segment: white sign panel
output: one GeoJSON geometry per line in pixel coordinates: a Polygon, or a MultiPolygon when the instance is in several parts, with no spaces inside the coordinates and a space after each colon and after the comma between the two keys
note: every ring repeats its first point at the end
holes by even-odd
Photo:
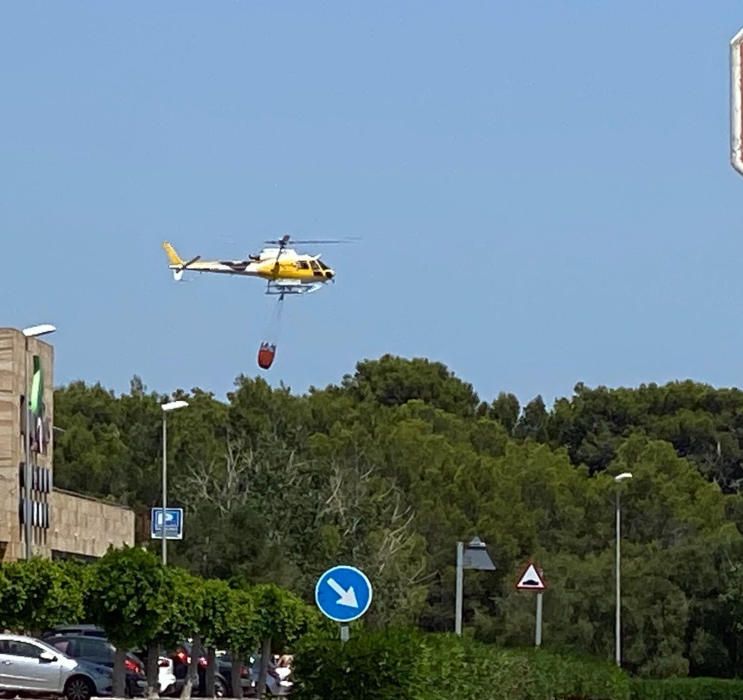
{"type": "Polygon", "coordinates": [[[743,53],[743,28],[731,39],[730,50],[731,92],[730,98],[731,138],[731,164],[739,173],[743,174],[743,53]]]}
{"type": "Polygon", "coordinates": [[[516,586],[517,590],[525,590],[544,591],[546,587],[544,580],[533,563],[530,563],[522,574],[516,586]]]}

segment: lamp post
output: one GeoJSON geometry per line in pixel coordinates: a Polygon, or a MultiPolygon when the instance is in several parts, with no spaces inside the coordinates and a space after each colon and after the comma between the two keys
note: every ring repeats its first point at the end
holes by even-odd
{"type": "Polygon", "coordinates": [[[30,434],[31,428],[30,390],[29,389],[28,366],[29,338],[40,337],[54,332],[57,328],[50,324],[42,324],[22,329],[24,337],[24,415],[25,419],[24,434],[24,483],[23,506],[25,549],[25,557],[27,561],[33,557],[32,538],[32,519],[31,496],[31,486],[33,475],[31,464],[30,434]]]}
{"type": "Polygon", "coordinates": [[[167,493],[167,416],[168,412],[189,406],[188,402],[180,400],[160,404],[163,412],[162,431],[162,514],[161,528],[162,546],[162,563],[164,567],[167,563],[167,550],[166,525],[167,493]]]}
{"type": "Polygon", "coordinates": [[[495,570],[496,568],[487,551],[486,546],[478,537],[474,537],[468,544],[457,542],[456,581],[455,626],[455,634],[462,635],[463,595],[463,572],[464,568],[482,570],[495,570]]]}
{"type": "MultiPolygon", "coordinates": [[[[617,488],[616,493],[616,507],[615,511],[616,519],[616,545],[615,549],[616,561],[615,567],[616,573],[615,633],[615,659],[617,667],[621,667],[621,571],[620,567],[621,563],[620,554],[621,520],[621,488],[617,488]]],[[[632,474],[628,472],[624,472],[614,477],[615,482],[619,484],[624,480],[632,478],[632,474]]]]}

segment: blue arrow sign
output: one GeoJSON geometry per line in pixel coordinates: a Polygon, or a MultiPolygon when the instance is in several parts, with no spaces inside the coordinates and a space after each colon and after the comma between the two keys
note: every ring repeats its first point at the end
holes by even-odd
{"type": "MultiPolygon", "coordinates": [[[[165,511],[165,535],[166,539],[183,539],[183,508],[167,508],[165,511]]],[[[151,508],[151,539],[162,539],[163,535],[163,508],[151,508]]]]}
{"type": "Polygon", "coordinates": [[[357,568],[343,565],[334,567],[326,571],[317,581],[315,592],[315,598],[317,606],[324,615],[334,621],[344,623],[357,619],[366,613],[372,601],[372,586],[366,575],[357,568]]]}

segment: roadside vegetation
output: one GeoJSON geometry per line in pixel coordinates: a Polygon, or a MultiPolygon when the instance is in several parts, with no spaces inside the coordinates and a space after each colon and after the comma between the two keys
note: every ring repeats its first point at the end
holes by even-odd
{"type": "Polygon", "coordinates": [[[440,363],[387,357],[362,362],[337,385],[312,389],[302,396],[242,375],[225,401],[195,387],[166,397],[148,390],[136,376],[128,392],[119,396],[101,386],[74,382],[55,391],[55,424],[65,430],[55,441],[56,485],[129,505],[144,519],[159,502],[161,458],[161,401],[185,397],[191,404],[168,422],[170,505],[185,507],[184,541],[170,544],[169,560],[190,575],[247,587],[271,583],[311,606],[315,580],[327,567],[345,562],[362,568],[375,586],[374,602],[362,625],[367,631],[406,627],[439,634],[454,630],[455,542],[477,536],[486,542],[497,571],[465,573],[464,628],[471,641],[509,650],[531,646],[534,636],[534,599],[513,587],[525,562],[538,561],[550,586],[544,596],[543,643],[546,651],[610,661],[614,650],[614,475],[629,471],[634,478],[622,484],[623,666],[635,678],[736,677],[743,666],[743,499],[743,391],[710,387],[689,381],[622,389],[575,387],[574,394],[547,407],[539,396],[522,406],[513,394],[484,399],[440,363]]]}
{"type": "Polygon", "coordinates": [[[91,623],[101,626],[115,647],[113,697],[124,698],[125,658],[130,650],[154,650],[154,655],[147,654],[148,696],[156,696],[158,650],[192,639],[191,667],[180,697],[187,700],[197,685],[197,660],[204,654],[211,660],[206,673],[206,685],[194,695],[214,697],[213,663],[217,649],[229,652],[233,671],[232,688],[241,688],[240,673],[250,657],[260,649],[261,666],[256,685],[256,698],[265,697],[268,661],[274,653],[290,653],[294,659],[292,696],[300,700],[444,700],[477,698],[487,700],[639,700],[738,698],[743,682],[691,679],[634,682],[610,661],[569,653],[529,649],[509,649],[450,634],[404,629],[369,630],[361,623],[356,623],[349,642],[341,644],[336,626],[288,591],[271,584],[248,586],[216,580],[205,580],[177,567],[163,567],[155,554],[136,547],[109,551],[103,558],[90,565],[37,559],[0,565],[0,606],[3,629],[38,637],[55,626],[91,623]]]}

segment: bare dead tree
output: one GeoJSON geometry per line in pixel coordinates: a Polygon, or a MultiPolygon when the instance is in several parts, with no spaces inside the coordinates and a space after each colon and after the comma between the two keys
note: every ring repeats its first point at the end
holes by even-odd
{"type": "Polygon", "coordinates": [[[407,598],[421,589],[426,568],[426,553],[415,527],[415,514],[400,486],[365,451],[364,447],[352,442],[329,456],[308,461],[280,437],[268,435],[255,444],[228,436],[221,455],[207,463],[191,461],[180,484],[184,505],[195,510],[207,504],[224,517],[242,506],[249,506],[260,515],[267,541],[282,547],[283,556],[289,557],[297,571],[304,571],[308,578],[314,575],[307,567],[307,549],[317,542],[314,534],[329,526],[340,535],[344,555],[378,578],[388,582],[389,599],[384,607],[393,610],[406,605],[407,598]]]}

